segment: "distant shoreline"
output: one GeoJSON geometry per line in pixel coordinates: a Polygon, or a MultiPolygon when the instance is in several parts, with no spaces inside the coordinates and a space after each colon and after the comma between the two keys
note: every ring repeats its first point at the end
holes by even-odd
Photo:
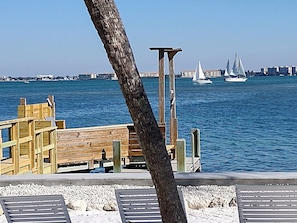
{"type": "MultiPolygon", "coordinates": [[[[38,81],[42,82],[42,81],[46,82],[51,81],[72,81],[77,80],[81,81],[90,80],[118,80],[112,78],[114,77],[109,74],[102,74],[102,76],[98,76],[95,78],[88,77],[83,79],[78,76],[56,76],[58,77],[53,76],[49,78],[47,76],[42,79],[35,77],[28,77],[24,76],[16,77],[12,77],[0,76],[0,83],[3,82],[31,82],[38,81]]],[[[269,75],[269,74],[266,75],[259,72],[253,72],[251,73],[247,73],[248,78],[249,77],[276,77],[274,76],[283,77],[293,77],[297,75],[296,73],[294,74],[273,74],[269,75]]],[[[186,74],[184,75],[180,73],[175,75],[176,78],[183,78],[190,79],[193,77],[191,73],[190,74],[186,74]]],[[[150,75],[146,76],[145,74],[140,77],[142,78],[158,78],[158,75],[150,75]]],[[[222,72],[220,76],[207,76],[207,77],[212,79],[217,78],[224,78],[223,74],[222,72]]],[[[166,77],[170,75],[166,74],[165,74],[166,77]]]]}

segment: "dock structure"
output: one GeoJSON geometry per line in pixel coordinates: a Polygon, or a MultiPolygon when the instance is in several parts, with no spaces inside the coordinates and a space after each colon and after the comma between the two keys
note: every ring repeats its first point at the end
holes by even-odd
{"type": "MultiPolygon", "coordinates": [[[[113,141],[120,141],[121,153],[118,155],[121,155],[124,165],[128,164],[131,166],[140,166],[145,164],[144,158],[133,124],[123,124],[119,125],[102,126],[82,128],[64,129],[57,129],[57,143],[58,147],[57,158],[58,165],[65,167],[75,163],[78,167],[81,164],[88,163],[90,170],[102,161],[106,164],[108,160],[113,160],[114,156],[114,148],[113,141]]],[[[163,134],[165,140],[165,125],[159,125],[160,130],[163,134]]]]}
{"type": "MultiPolygon", "coordinates": [[[[55,120],[55,104],[53,96],[49,96],[46,103],[32,104],[27,104],[25,98],[21,98],[18,108],[18,118],[13,120],[0,121],[0,148],[1,150],[0,175],[11,175],[31,173],[34,174],[49,174],[67,172],[89,171],[96,168],[103,167],[108,170],[112,169],[117,172],[133,171],[137,172],[142,169],[146,172],[145,165],[145,161],[133,124],[128,124],[67,129],[65,120],[55,120]]],[[[192,159],[191,168],[186,168],[185,171],[200,171],[200,157],[196,157],[192,159]],[[197,159],[199,164],[197,167],[197,159]]],[[[171,144],[166,146],[167,149],[172,158],[173,171],[178,171],[176,161],[173,157],[172,150],[176,146],[171,144]]],[[[159,128],[166,143],[166,127],[165,123],[159,123],[159,128]]]]}
{"type": "Polygon", "coordinates": [[[169,125],[170,135],[170,144],[175,146],[172,149],[173,158],[176,154],[175,150],[176,142],[178,138],[178,123],[176,115],[176,106],[175,85],[174,62],[174,56],[179,52],[183,50],[181,48],[161,47],[153,47],[149,49],[151,50],[156,50],[158,51],[159,59],[159,63],[158,61],[159,67],[159,122],[162,124],[166,123],[165,122],[165,82],[164,61],[164,57],[165,53],[167,53],[169,62],[169,82],[170,90],[169,88],[170,96],[170,121],[169,125]]]}
{"type": "Polygon", "coordinates": [[[165,75],[164,58],[164,54],[166,50],[172,50],[172,48],[166,47],[153,47],[149,49],[152,50],[158,50],[158,54],[159,60],[158,64],[159,68],[159,76],[158,74],[159,80],[159,122],[162,124],[166,123],[165,122],[165,75]]]}

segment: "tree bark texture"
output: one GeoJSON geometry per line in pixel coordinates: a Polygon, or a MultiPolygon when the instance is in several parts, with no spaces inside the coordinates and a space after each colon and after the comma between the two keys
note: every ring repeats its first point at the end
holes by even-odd
{"type": "Polygon", "coordinates": [[[175,181],[169,156],[166,150],[166,146],[162,135],[159,129],[140,77],[137,69],[132,50],[117,8],[113,0],[84,0],[93,23],[102,41],[110,62],[118,78],[122,93],[124,97],[134,124],[144,156],[154,184],[156,189],[161,213],[163,222],[169,223],[178,222],[186,222],[186,216],[181,204],[177,190],[177,186],[175,181]]]}

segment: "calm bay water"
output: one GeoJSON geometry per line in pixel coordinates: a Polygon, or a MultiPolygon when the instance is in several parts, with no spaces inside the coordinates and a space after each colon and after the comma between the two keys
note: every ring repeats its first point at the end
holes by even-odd
{"type": "MultiPolygon", "coordinates": [[[[200,86],[192,83],[191,79],[176,79],[176,97],[179,138],[186,138],[188,154],[190,156],[190,134],[191,128],[199,128],[201,132],[202,172],[243,171],[297,171],[297,99],[297,77],[252,77],[245,83],[225,83],[222,78],[213,79],[213,85],[200,86]]],[[[129,113],[117,81],[98,80],[90,81],[31,82],[27,84],[20,82],[0,82],[0,121],[16,118],[19,99],[25,96],[28,104],[45,102],[48,95],[54,95],[56,103],[56,119],[65,119],[67,128],[108,125],[117,124],[132,123],[129,113]]],[[[158,119],[158,79],[143,79],[144,85],[157,119],[158,119]]],[[[166,122],[169,123],[169,117],[168,81],[167,79],[166,94],[166,122]]]]}

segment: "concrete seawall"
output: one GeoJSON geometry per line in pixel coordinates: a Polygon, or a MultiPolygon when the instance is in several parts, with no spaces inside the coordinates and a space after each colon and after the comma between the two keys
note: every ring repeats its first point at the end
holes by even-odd
{"type": "MultiPolygon", "coordinates": [[[[126,185],[150,186],[153,185],[150,174],[147,172],[143,173],[108,173],[92,174],[88,173],[62,174],[53,174],[35,175],[31,174],[8,176],[1,176],[0,181],[0,186],[5,186],[21,184],[33,184],[49,186],[56,185],[109,185],[113,184],[126,185]]],[[[226,186],[240,184],[297,184],[297,172],[233,172],[211,173],[205,173],[175,173],[175,176],[177,184],[185,186],[191,185],[195,186],[204,185],[213,185],[226,186]]]]}

